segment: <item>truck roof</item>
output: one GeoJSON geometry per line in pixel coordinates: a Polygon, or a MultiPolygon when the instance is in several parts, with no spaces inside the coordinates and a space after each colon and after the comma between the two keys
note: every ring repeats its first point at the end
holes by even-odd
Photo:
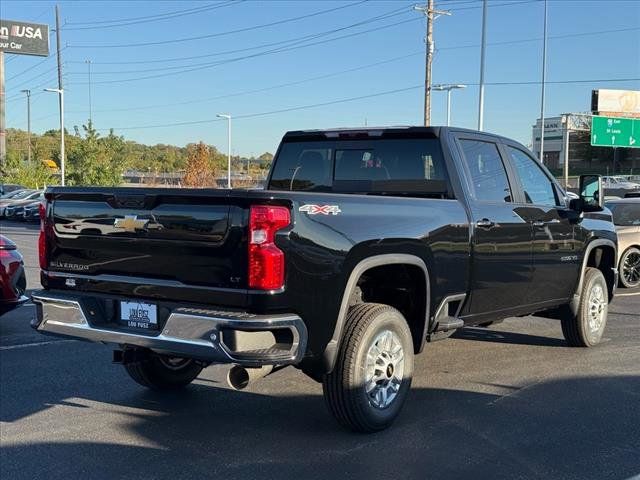
{"type": "Polygon", "coordinates": [[[480,134],[500,139],[505,139],[507,138],[495,134],[457,127],[435,126],[426,127],[422,126],[383,126],[381,127],[361,127],[322,129],[299,130],[286,132],[283,138],[283,141],[297,140],[304,139],[349,138],[378,137],[409,136],[422,137],[432,137],[436,138],[450,131],[480,134]]]}

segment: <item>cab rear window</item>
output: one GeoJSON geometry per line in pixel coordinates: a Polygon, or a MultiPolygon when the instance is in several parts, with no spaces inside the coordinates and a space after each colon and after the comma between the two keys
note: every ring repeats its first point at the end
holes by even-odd
{"type": "Polygon", "coordinates": [[[313,142],[288,142],[283,144],[277,157],[269,186],[271,190],[371,193],[430,193],[442,191],[448,179],[439,141],[435,139],[367,139],[365,140],[332,140],[313,142]]]}

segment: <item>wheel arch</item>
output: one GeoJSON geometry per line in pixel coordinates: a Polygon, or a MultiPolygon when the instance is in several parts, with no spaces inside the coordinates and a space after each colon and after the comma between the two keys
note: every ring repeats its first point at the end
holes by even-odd
{"type": "Polygon", "coordinates": [[[609,298],[610,303],[614,295],[618,279],[617,260],[617,246],[612,240],[606,239],[595,239],[588,243],[585,249],[578,284],[570,304],[572,311],[576,313],[579,303],[585,274],[588,267],[593,267],[599,269],[603,274],[607,283],[609,298]]]}
{"type": "Polygon", "coordinates": [[[329,373],[333,370],[342,338],[350,301],[357,290],[360,281],[366,273],[379,267],[392,266],[408,266],[414,269],[419,269],[423,278],[424,296],[423,310],[420,314],[420,320],[414,326],[410,325],[414,339],[414,347],[417,354],[422,348],[428,326],[431,299],[429,271],[425,261],[416,255],[406,254],[381,254],[365,258],[358,262],[350,273],[343,294],[333,334],[323,352],[323,364],[325,372],[329,373]]]}

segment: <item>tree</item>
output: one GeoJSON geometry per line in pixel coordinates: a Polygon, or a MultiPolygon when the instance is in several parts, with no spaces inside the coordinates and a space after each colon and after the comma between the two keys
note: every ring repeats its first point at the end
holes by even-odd
{"type": "Polygon", "coordinates": [[[28,188],[42,188],[59,182],[54,178],[52,170],[44,165],[39,161],[34,161],[30,164],[21,160],[19,154],[15,151],[8,152],[5,170],[2,174],[3,182],[8,183],[18,184],[28,188]]]}
{"type": "Polygon", "coordinates": [[[188,147],[188,154],[185,173],[183,180],[184,185],[190,187],[200,187],[214,186],[215,182],[214,168],[209,147],[202,142],[188,147]]]}
{"type": "Polygon", "coordinates": [[[85,137],[77,139],[77,143],[68,155],[68,181],[70,185],[118,186],[122,181],[122,175],[126,168],[126,155],[124,138],[114,135],[112,130],[107,137],[101,139],[90,121],[89,125],[83,125],[85,137]]]}

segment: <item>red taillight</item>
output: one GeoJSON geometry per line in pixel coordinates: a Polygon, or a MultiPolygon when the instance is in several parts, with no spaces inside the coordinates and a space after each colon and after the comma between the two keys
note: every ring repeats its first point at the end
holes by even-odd
{"type": "Polygon", "coordinates": [[[46,232],[46,208],[44,203],[40,203],[39,207],[40,221],[40,230],[38,242],[39,252],[39,264],[41,269],[47,269],[48,267],[47,237],[46,232]]]}
{"type": "Polygon", "coordinates": [[[283,287],[285,276],[284,254],[274,243],[276,232],[290,224],[290,213],[288,208],[277,206],[251,206],[250,210],[249,233],[249,288],[265,290],[275,290],[283,287]]]}

